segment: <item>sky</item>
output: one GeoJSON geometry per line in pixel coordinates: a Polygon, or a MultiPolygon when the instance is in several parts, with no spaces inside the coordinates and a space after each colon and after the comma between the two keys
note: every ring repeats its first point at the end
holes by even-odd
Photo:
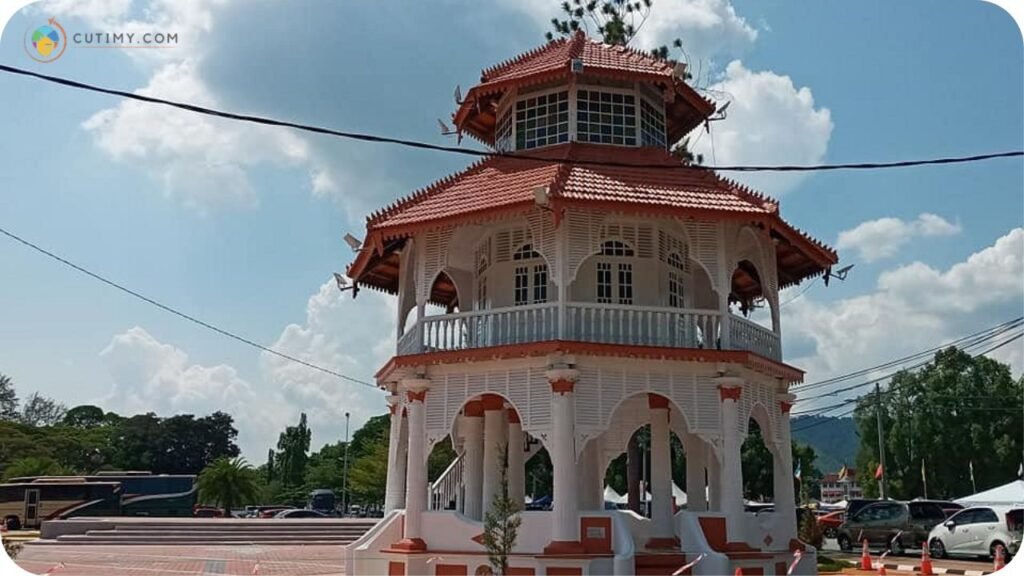
{"type": "MultiPolygon", "coordinates": [[[[392,298],[368,291],[340,294],[330,277],[354,256],[341,238],[348,232],[362,238],[365,214],[467,165],[462,157],[246,125],[0,74],[0,226],[154,299],[286,353],[368,382],[394,351],[396,305],[392,298]]],[[[435,120],[451,115],[456,84],[465,92],[485,68],[541,44],[559,4],[556,0],[319,2],[315,0],[46,0],[19,11],[0,36],[0,63],[129,91],[299,122],[445,144],[435,120]],[[152,30],[178,33],[178,45],[154,50],[88,49],[73,45],[55,63],[36,63],[25,55],[24,32],[55,16],[68,32],[152,30]]],[[[999,7],[975,0],[918,3],[767,0],[658,0],[634,44],[645,49],[681,39],[697,85],[729,104],[728,117],[695,142],[706,161],[719,164],[854,162],[964,155],[1024,148],[1024,51],[1020,29],[999,7]]],[[[966,165],[867,172],[730,175],[779,199],[785,219],[839,250],[842,264],[856,264],[846,281],[791,288],[781,298],[785,358],[813,382],[926,349],[1020,315],[1024,307],[1024,162],[1019,158],[966,165]]],[[[229,412],[235,417],[243,453],[258,462],[300,412],[308,413],[315,447],[344,438],[346,411],[354,429],[386,408],[382,393],[263,353],[145,304],[0,236],[0,372],[12,377],[22,398],[37,390],[70,406],[89,403],[122,413],[229,412]]],[[[993,354],[1022,373],[1024,345],[1019,341],[993,354]]]]}

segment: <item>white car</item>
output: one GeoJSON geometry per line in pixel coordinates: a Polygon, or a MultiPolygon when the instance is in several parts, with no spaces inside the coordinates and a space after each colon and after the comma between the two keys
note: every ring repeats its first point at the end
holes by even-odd
{"type": "Polygon", "coordinates": [[[1024,508],[996,507],[982,507],[965,508],[951,516],[944,522],[937,525],[931,530],[928,540],[931,557],[940,558],[951,556],[979,556],[994,557],[996,549],[999,545],[1003,546],[1007,559],[1018,551],[1021,545],[1022,531],[1024,524],[1024,508]]]}

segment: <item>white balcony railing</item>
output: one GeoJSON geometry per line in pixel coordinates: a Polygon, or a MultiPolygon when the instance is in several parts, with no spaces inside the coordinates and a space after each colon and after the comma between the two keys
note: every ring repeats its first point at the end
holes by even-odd
{"type": "Polygon", "coordinates": [[[573,341],[613,344],[684,348],[719,348],[751,351],[774,360],[782,359],[778,334],[755,323],[733,315],[728,315],[730,338],[722,339],[722,314],[717,311],[573,302],[565,303],[565,330],[559,331],[559,308],[557,302],[543,304],[448,314],[423,318],[398,340],[398,355],[479,348],[559,339],[573,341]]]}

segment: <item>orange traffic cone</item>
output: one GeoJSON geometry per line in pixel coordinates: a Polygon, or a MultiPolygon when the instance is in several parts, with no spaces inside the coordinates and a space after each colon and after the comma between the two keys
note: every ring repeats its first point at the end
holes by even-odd
{"type": "Polygon", "coordinates": [[[931,561],[927,542],[922,544],[922,550],[920,572],[922,576],[934,576],[934,573],[931,561]]]}
{"type": "Polygon", "coordinates": [[[868,547],[868,542],[866,538],[863,541],[860,569],[870,571],[873,567],[868,547]]]}
{"type": "Polygon", "coordinates": [[[1005,566],[1004,549],[1002,545],[997,545],[994,560],[993,572],[1001,570],[1005,566]]]}
{"type": "Polygon", "coordinates": [[[739,567],[737,567],[734,573],[734,576],[744,576],[743,569],[739,567]]]}
{"type": "Polygon", "coordinates": [[[887,572],[885,566],[884,560],[888,553],[889,552],[883,552],[879,557],[878,566],[878,570],[877,572],[878,576],[887,576],[887,572]]]}

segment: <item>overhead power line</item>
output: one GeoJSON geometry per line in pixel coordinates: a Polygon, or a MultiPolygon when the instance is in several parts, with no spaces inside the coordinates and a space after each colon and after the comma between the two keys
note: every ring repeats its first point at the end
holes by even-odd
{"type": "Polygon", "coordinates": [[[279,351],[227,330],[221,328],[139,293],[101,275],[93,272],[0,227],[0,233],[29,248],[81,273],[160,309],[226,337],[262,351],[346,381],[376,389],[375,385],[369,382],[355,378],[301,359],[286,353],[279,351]]]}
{"type": "Polygon", "coordinates": [[[407,147],[479,157],[503,157],[548,163],[662,170],[710,170],[728,172],[799,172],[849,170],[871,170],[920,166],[970,163],[1001,158],[1024,157],[1024,150],[1017,150],[962,156],[883,162],[870,162],[800,165],[724,165],[678,164],[668,165],[661,163],[654,164],[550,158],[527,154],[478,150],[364,133],[346,131],[253,115],[235,113],[178,101],[169,100],[91,84],[11,66],[0,64],[1,72],[28,77],[77,89],[106,94],[148,103],[164,105],[200,114],[232,120],[270,126],[285,127],[303,131],[366,142],[392,144],[407,147]]]}

